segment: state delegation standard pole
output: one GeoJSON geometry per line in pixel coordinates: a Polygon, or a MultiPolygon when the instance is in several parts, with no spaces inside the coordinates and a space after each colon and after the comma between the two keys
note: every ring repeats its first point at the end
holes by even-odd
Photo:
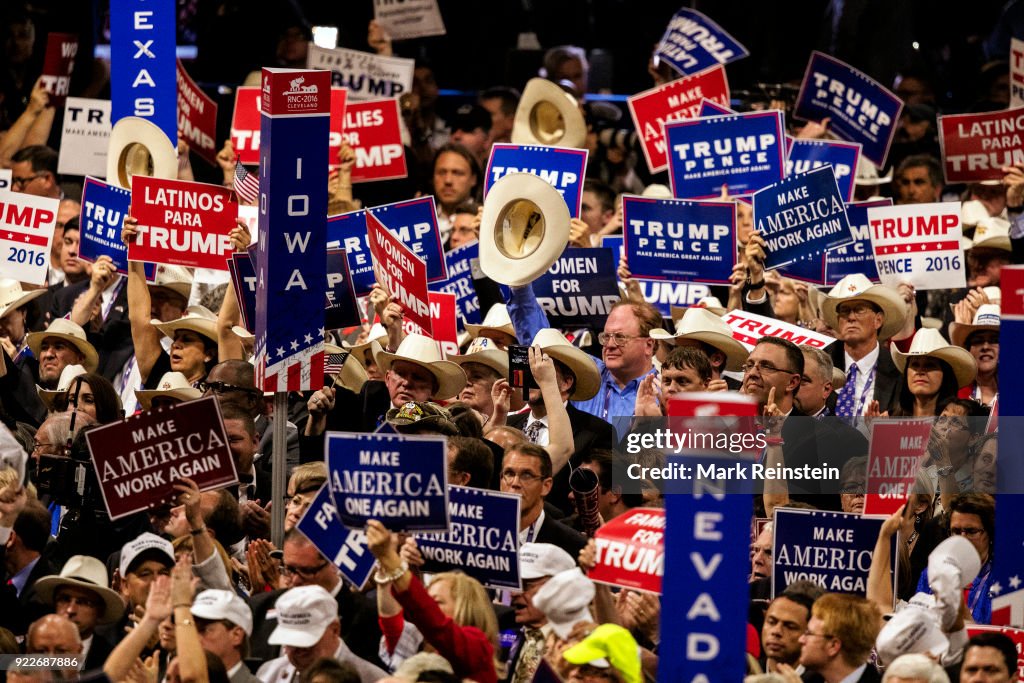
{"type": "Polygon", "coordinates": [[[285,509],[284,500],[287,484],[287,428],[288,392],[274,392],[274,413],[272,423],[272,500],[274,504],[271,507],[271,533],[272,541],[277,548],[283,548],[284,525],[285,509]]]}

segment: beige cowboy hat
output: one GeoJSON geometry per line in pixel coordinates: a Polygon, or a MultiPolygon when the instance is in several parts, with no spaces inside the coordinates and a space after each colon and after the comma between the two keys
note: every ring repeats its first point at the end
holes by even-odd
{"type": "Polygon", "coordinates": [[[243,340],[251,340],[255,339],[255,335],[244,327],[239,325],[234,325],[231,329],[232,333],[238,337],[243,340]]]}
{"type": "Polygon", "coordinates": [[[161,378],[156,390],[146,390],[136,389],[135,394],[138,401],[143,410],[151,410],[153,399],[161,397],[175,398],[182,402],[193,400],[202,397],[202,392],[198,389],[193,387],[181,372],[167,372],[161,378]]]}
{"type": "Polygon", "coordinates": [[[517,108],[511,134],[511,142],[515,144],[557,146],[575,148],[584,148],[586,144],[587,125],[576,99],[557,84],[544,78],[534,78],[527,82],[517,108]]]}
{"type": "Polygon", "coordinates": [[[156,125],[150,121],[142,118],[129,116],[119,119],[111,130],[108,146],[106,178],[107,182],[125,189],[131,190],[131,176],[137,175],[176,180],[178,173],[177,151],[168,136],[156,125]]]}
{"type": "Polygon", "coordinates": [[[875,164],[862,155],[859,158],[855,178],[855,184],[861,186],[876,186],[892,182],[893,174],[892,168],[886,176],[879,176],[878,168],[875,164]]]}
{"type": "Polygon", "coordinates": [[[93,557],[84,555],[74,555],[66,561],[59,574],[42,577],[35,583],[35,593],[42,603],[52,605],[58,588],[68,586],[94,592],[100,599],[104,607],[98,614],[97,620],[98,624],[109,624],[118,622],[124,614],[125,604],[121,597],[108,587],[109,583],[106,567],[101,561],[93,557]]]}
{"type": "Polygon", "coordinates": [[[544,328],[537,332],[532,342],[532,346],[538,346],[548,355],[569,367],[576,379],[575,387],[569,398],[575,401],[583,401],[594,397],[598,392],[601,386],[601,376],[596,364],[589,355],[569,342],[559,331],[552,328],[544,328]]]}
{"type": "Polygon", "coordinates": [[[8,278],[0,279],[0,318],[2,318],[11,312],[27,304],[31,301],[47,292],[45,288],[28,291],[23,290],[20,282],[16,280],[8,278]]]}
{"type": "Polygon", "coordinates": [[[973,235],[973,239],[963,238],[964,249],[980,248],[1000,250],[1010,252],[1012,248],[1009,235],[1010,223],[1004,219],[996,217],[985,217],[978,222],[973,235]]]}
{"type": "Polygon", "coordinates": [[[334,375],[337,384],[357,393],[369,379],[365,368],[356,356],[355,352],[330,343],[325,343],[324,348],[325,358],[329,355],[344,354],[341,371],[334,375]]]}
{"type": "Polygon", "coordinates": [[[87,374],[86,369],[82,365],[76,364],[74,365],[68,365],[64,367],[58,380],[57,389],[53,390],[44,389],[42,386],[36,385],[37,394],[48,410],[54,410],[53,404],[56,399],[68,392],[74,379],[79,376],[87,374]]]}
{"type": "Polygon", "coordinates": [[[516,338],[516,333],[505,304],[499,303],[492,306],[488,311],[481,324],[465,324],[466,331],[471,338],[477,338],[488,331],[505,333],[516,338]]]}
{"type": "Polygon", "coordinates": [[[906,306],[901,296],[893,289],[884,285],[875,285],[862,273],[848,275],[838,282],[821,301],[821,316],[825,323],[834,330],[839,330],[837,307],[843,302],[856,299],[869,301],[880,308],[885,316],[879,335],[882,340],[889,339],[903,327],[906,315],[906,306]]]}
{"type": "Polygon", "coordinates": [[[98,366],[98,352],[88,340],[82,327],[67,319],[59,318],[52,322],[45,331],[30,333],[26,335],[26,342],[36,358],[40,357],[42,344],[45,339],[51,337],[57,337],[71,344],[85,357],[82,364],[88,372],[95,372],[98,366]]]}
{"type": "Polygon", "coordinates": [[[956,377],[958,388],[966,386],[974,380],[977,374],[977,366],[974,357],[966,350],[958,346],[954,346],[948,343],[938,330],[927,328],[922,328],[915,334],[909,351],[904,353],[894,346],[890,349],[894,364],[901,373],[905,374],[908,360],[914,357],[932,357],[943,361],[950,365],[956,377]]]}
{"type": "Polygon", "coordinates": [[[172,290],[188,300],[191,294],[193,279],[193,274],[191,270],[186,267],[160,264],[156,268],[153,282],[146,283],[151,287],[163,287],[172,290]]]}
{"type": "Polygon", "coordinates": [[[192,331],[215,342],[218,340],[217,325],[217,316],[208,309],[200,305],[187,306],[185,315],[180,318],[164,323],[156,319],[149,321],[166,336],[173,339],[176,332],[183,329],[192,331]]]}
{"type": "Polygon", "coordinates": [[[436,400],[444,400],[454,397],[465,386],[467,381],[465,373],[461,367],[455,363],[445,360],[437,342],[429,337],[418,334],[408,334],[395,353],[382,351],[375,355],[380,372],[388,372],[396,360],[406,361],[418,365],[428,371],[435,377],[438,387],[431,397],[436,400]]]}
{"type": "Polygon", "coordinates": [[[970,200],[962,203],[961,210],[961,222],[964,227],[971,227],[975,226],[990,215],[984,204],[979,200],[970,200]]]}
{"type": "Polygon", "coordinates": [[[700,299],[692,306],[671,306],[670,310],[671,318],[675,322],[682,318],[690,308],[703,308],[718,316],[724,315],[727,311],[718,298],[714,296],[708,296],[700,299]]]}
{"type": "Polygon", "coordinates": [[[380,348],[380,342],[383,340],[386,345],[389,335],[386,329],[379,323],[374,323],[369,330],[366,341],[360,344],[355,344],[345,341],[340,342],[343,348],[350,351],[362,359],[365,350],[376,343],[376,347],[374,350],[374,357],[380,348]]]}
{"type": "Polygon", "coordinates": [[[725,321],[707,308],[697,307],[689,307],[675,325],[675,332],[671,333],[661,328],[652,329],[649,336],[653,339],[668,341],[686,339],[690,339],[706,343],[722,352],[726,357],[726,370],[738,372],[749,355],[749,351],[733,337],[731,329],[725,321]]]}
{"type": "Polygon", "coordinates": [[[951,341],[955,346],[967,348],[966,343],[968,338],[973,332],[986,331],[1000,332],[1000,306],[995,304],[982,304],[976,311],[971,324],[957,324],[951,328],[951,341]]]}
{"type": "Polygon", "coordinates": [[[509,359],[508,352],[498,348],[494,340],[484,337],[479,337],[473,341],[464,355],[450,356],[449,360],[461,366],[470,363],[478,363],[492,369],[503,378],[509,377],[509,359]]]}
{"type": "Polygon", "coordinates": [[[547,271],[563,252],[568,242],[570,230],[570,214],[564,199],[552,185],[535,175],[524,173],[513,173],[503,177],[492,186],[485,197],[479,240],[479,261],[482,272],[494,281],[511,286],[525,285],[547,271]]]}

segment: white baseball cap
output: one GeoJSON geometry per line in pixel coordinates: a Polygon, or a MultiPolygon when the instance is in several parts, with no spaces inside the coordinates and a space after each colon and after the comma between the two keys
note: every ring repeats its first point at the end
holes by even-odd
{"type": "Polygon", "coordinates": [[[176,563],[173,545],[167,540],[150,532],[146,532],[126,544],[122,548],[119,566],[119,570],[122,577],[126,575],[134,562],[142,553],[154,554],[162,562],[165,558],[169,567],[176,563]]]}
{"type": "Polygon", "coordinates": [[[533,605],[546,616],[554,631],[562,639],[567,641],[575,624],[582,621],[594,621],[588,607],[595,594],[595,587],[592,581],[585,576],[578,566],[552,576],[537,592],[532,599],[533,605]]]}
{"type": "Polygon", "coordinates": [[[253,618],[251,609],[238,595],[230,591],[215,589],[208,589],[197,595],[193,603],[191,611],[194,616],[202,619],[213,620],[226,620],[243,629],[247,636],[252,636],[253,618]]]}
{"type": "Polygon", "coordinates": [[[576,563],[566,551],[556,545],[545,543],[524,543],[520,548],[520,557],[521,579],[528,580],[553,576],[576,567],[576,563]]]}
{"type": "Polygon", "coordinates": [[[294,647],[305,648],[315,645],[323,636],[329,625],[338,618],[338,605],[334,598],[320,585],[310,585],[290,589],[279,597],[276,603],[278,625],[268,638],[268,643],[272,645],[285,645],[294,647]]]}
{"type": "Polygon", "coordinates": [[[876,640],[876,650],[881,661],[888,665],[900,655],[909,653],[928,654],[937,657],[943,656],[949,648],[949,642],[934,616],[929,610],[914,606],[908,606],[894,615],[881,630],[876,640]]]}

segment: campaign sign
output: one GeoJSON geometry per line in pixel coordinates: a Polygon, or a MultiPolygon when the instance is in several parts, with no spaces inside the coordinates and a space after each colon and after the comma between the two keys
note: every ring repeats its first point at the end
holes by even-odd
{"type": "Polygon", "coordinates": [[[736,256],[736,232],[735,205],[731,202],[700,202],[625,196],[623,202],[624,239],[628,263],[632,275],[651,279],[683,280],[722,284],[729,283],[736,256]]]}
{"type": "Polygon", "coordinates": [[[0,169],[0,191],[7,192],[11,191],[13,173],[11,169],[0,169]]]}
{"type": "Polygon", "coordinates": [[[625,253],[624,235],[606,235],[602,237],[601,244],[602,248],[610,249],[612,252],[614,261],[617,263],[625,253]]]}
{"type": "Polygon", "coordinates": [[[198,87],[186,71],[180,60],[177,60],[177,86],[178,130],[188,143],[190,148],[210,164],[216,166],[217,109],[217,103],[198,87]]]}
{"type": "Polygon", "coordinates": [[[780,595],[792,582],[809,579],[827,591],[864,595],[874,547],[884,519],[860,516],[860,514],[799,509],[776,508],[774,515],[772,597],[780,595]]]}
{"type": "Polygon", "coordinates": [[[234,149],[239,158],[239,162],[245,165],[259,165],[260,129],[261,124],[260,113],[260,87],[238,87],[235,92],[235,103],[230,132],[230,138],[234,149]]]}
{"type": "Polygon", "coordinates": [[[660,594],[664,569],[664,545],[665,511],[652,508],[636,508],[609,521],[599,528],[594,537],[596,545],[596,563],[588,575],[591,580],[606,584],[660,594]]]}
{"type": "Polygon", "coordinates": [[[903,108],[903,102],[889,90],[862,72],[831,56],[815,51],[809,61],[796,103],[795,116],[815,121],[830,117],[830,129],[846,140],[862,143],[862,154],[879,167],[883,166],[903,108]]]}
{"type": "Polygon", "coordinates": [[[70,79],[79,45],[77,34],[53,33],[48,33],[47,38],[46,50],[41,78],[41,83],[50,96],[50,105],[56,107],[62,106],[69,92],[70,79]]]}
{"type": "Polygon", "coordinates": [[[506,175],[514,173],[527,173],[540,177],[558,190],[567,204],[571,217],[578,218],[580,214],[582,190],[588,155],[586,150],[534,145],[519,145],[503,143],[493,144],[485,176],[484,189],[484,196],[497,181],[506,175]]]}
{"type": "Polygon", "coordinates": [[[756,228],[764,237],[766,244],[765,268],[770,270],[796,262],[808,260],[818,263],[823,268],[824,255],[827,250],[853,243],[844,203],[830,165],[806,173],[790,176],[754,194],[754,217],[756,228]]]}
{"type": "Polygon", "coordinates": [[[329,484],[324,484],[295,527],[312,542],[323,556],[337,566],[342,576],[358,589],[362,589],[375,569],[376,559],[369,550],[364,532],[360,530],[346,529],[340,522],[337,510],[331,498],[329,484]]]}
{"type": "Polygon", "coordinates": [[[498,590],[507,589],[518,591],[522,589],[519,567],[519,541],[518,537],[521,499],[519,495],[454,485],[449,487],[448,508],[450,527],[447,533],[418,534],[415,540],[426,563],[420,568],[426,573],[437,573],[452,570],[459,570],[480,581],[484,586],[498,590]]]}
{"type": "Polygon", "coordinates": [[[127,116],[146,118],[159,127],[176,148],[178,131],[176,111],[176,4],[174,0],[110,0],[110,44],[111,52],[110,77],[112,108],[112,124],[127,116]]]}
{"type": "Polygon", "coordinates": [[[374,0],[374,16],[394,41],[425,37],[445,35],[446,32],[438,5],[437,0],[402,0],[398,2],[391,0],[374,0]]]}
{"type": "Polygon", "coordinates": [[[707,16],[696,10],[684,7],[675,13],[655,51],[655,58],[666,61],[681,74],[690,74],[717,65],[724,65],[749,56],[747,49],[707,16]]]}
{"type": "Polygon", "coordinates": [[[403,244],[426,263],[428,283],[443,282],[448,276],[442,243],[436,220],[436,211],[433,196],[427,196],[333,216],[328,219],[328,244],[346,249],[357,297],[368,294],[376,280],[367,229],[367,211],[371,213],[403,244]]]}
{"type": "Polygon", "coordinates": [[[124,218],[128,214],[131,197],[130,191],[87,176],[84,183],[80,221],[80,234],[79,257],[91,262],[103,255],[109,256],[117,272],[127,274],[128,261],[127,252],[128,248],[121,240],[121,231],[124,218]]]}
{"type": "Polygon", "coordinates": [[[383,286],[403,308],[409,319],[425,330],[427,335],[432,335],[432,330],[427,283],[427,268],[425,263],[393,234],[371,213],[366,215],[366,223],[369,242],[369,249],[373,260],[375,273],[383,286]]]}
{"type": "Polygon", "coordinates": [[[1010,108],[1024,106],[1024,41],[1017,38],[1011,38],[1010,63],[1010,108]]]}
{"type": "Polygon", "coordinates": [[[265,391],[304,391],[322,388],[324,375],[324,313],[326,276],[326,237],[328,146],[331,104],[328,74],[316,71],[263,68],[260,124],[259,237],[253,258],[258,282],[255,329],[255,364],[258,387],[265,391]]]}
{"type": "Polygon", "coordinates": [[[342,524],[347,528],[364,529],[368,520],[376,519],[393,532],[418,531],[448,531],[447,482],[447,439],[441,436],[423,436],[341,433],[328,433],[326,439],[326,458],[329,472],[330,492],[342,524]]]}
{"type": "Polygon", "coordinates": [[[343,328],[359,324],[362,320],[352,286],[352,280],[349,272],[347,255],[343,249],[327,249],[327,280],[325,318],[325,329],[332,329],[343,328]]]}
{"type": "Polygon", "coordinates": [[[192,478],[202,491],[217,489],[238,482],[235,461],[229,446],[218,400],[213,395],[151,411],[139,413],[129,418],[89,430],[86,434],[87,444],[109,516],[114,520],[170,502],[178,496],[172,485],[182,478],[192,478]]]}
{"type": "Polygon", "coordinates": [[[548,271],[533,281],[532,286],[538,303],[548,318],[551,327],[558,328],[588,327],[594,330],[603,330],[605,321],[613,305],[620,300],[616,277],[616,265],[609,250],[600,248],[572,248],[565,250],[548,271]]]}
{"type": "Polygon", "coordinates": [[[776,111],[730,115],[664,123],[668,149],[669,166],[673,195],[678,198],[713,198],[721,196],[721,186],[727,183],[730,195],[751,194],[764,187],[780,180],[785,177],[785,150],[783,113],[776,111]]]}
{"type": "Polygon", "coordinates": [[[899,510],[913,490],[913,484],[925,458],[933,421],[929,418],[920,420],[876,421],[872,423],[866,478],[866,491],[863,514],[888,517],[899,510]]]}
{"type": "Polygon", "coordinates": [[[873,207],[892,206],[892,199],[886,198],[867,202],[856,202],[846,204],[847,217],[850,225],[853,242],[849,245],[827,251],[825,262],[825,284],[831,286],[836,284],[847,275],[861,273],[874,283],[880,282],[871,244],[870,229],[868,221],[868,210],[873,207]]]}
{"type": "Polygon", "coordinates": [[[458,330],[456,319],[456,295],[451,293],[430,291],[428,296],[431,320],[431,332],[427,333],[418,325],[407,319],[403,319],[402,327],[405,334],[418,334],[432,336],[446,356],[459,355],[458,330]]]}
{"type": "Polygon", "coordinates": [[[853,200],[857,167],[861,151],[861,144],[830,140],[807,139],[787,137],[788,148],[787,175],[799,174],[830,165],[840,188],[844,201],[849,202],[853,200]]]}
{"type": "Polygon", "coordinates": [[[701,118],[714,116],[738,113],[730,108],[722,105],[710,100],[706,99],[701,102],[701,103],[698,115],[701,118]]]}
{"type": "Polygon", "coordinates": [[[51,243],[54,237],[59,200],[54,198],[40,197],[19,192],[0,192],[0,267],[5,278],[11,278],[29,284],[46,284],[51,243]]]}
{"type": "Polygon", "coordinates": [[[60,174],[101,177],[105,177],[107,152],[111,127],[111,101],[69,97],[67,97],[65,103],[62,134],[58,160],[58,170],[60,174]]]}
{"type": "Polygon", "coordinates": [[[347,108],[347,91],[343,88],[331,88],[330,122],[329,129],[329,166],[333,169],[340,166],[339,154],[343,143],[347,108]]]}
{"type": "Polygon", "coordinates": [[[806,345],[821,349],[836,341],[836,339],[809,329],[775,319],[737,309],[725,313],[722,317],[732,330],[733,338],[751,350],[762,337],[769,336],[787,340],[797,345],[806,345]]]}
{"type": "Polygon", "coordinates": [[[874,207],[868,209],[870,232],[876,265],[881,283],[896,288],[900,282],[907,282],[919,290],[961,288],[966,286],[965,265],[961,244],[962,232],[960,202],[937,203],[874,207]]]}
{"type": "Polygon", "coordinates": [[[250,332],[254,332],[255,324],[256,297],[257,281],[254,267],[249,253],[235,251],[227,261],[232,286],[238,303],[242,326],[250,332]]]}
{"type": "Polygon", "coordinates": [[[402,142],[399,103],[397,99],[384,99],[361,102],[352,102],[347,106],[343,136],[355,153],[355,164],[352,170],[352,183],[405,178],[408,174],[404,147],[402,142]]]}
{"type": "Polygon", "coordinates": [[[463,329],[465,323],[480,324],[481,320],[480,304],[473,280],[475,272],[479,271],[479,243],[474,241],[445,253],[445,257],[448,279],[433,286],[433,289],[454,294],[457,317],[456,323],[459,330],[463,329]]]}
{"type": "Polygon", "coordinates": [[[710,295],[711,290],[708,285],[694,283],[647,280],[637,278],[637,282],[640,286],[644,299],[659,309],[664,317],[670,317],[672,306],[690,306],[695,304],[702,298],[710,295]]]}
{"type": "Polygon", "coordinates": [[[132,178],[132,215],[138,219],[138,238],[128,246],[128,260],[227,271],[225,258],[233,250],[229,234],[234,227],[238,209],[233,192],[221,186],[135,175],[132,178]]]}
{"type": "MultiPolygon", "coordinates": [[[[641,146],[649,168],[653,174],[665,170],[668,164],[667,146],[662,126],[666,122],[693,118],[706,115],[702,113],[705,101],[727,106],[731,100],[725,69],[718,65],[705,71],[681,78],[629,97],[627,104],[636,129],[640,135],[641,146]]],[[[727,110],[719,113],[733,113],[727,110]]]]}
{"type": "Polygon", "coordinates": [[[1024,108],[981,113],[940,116],[938,120],[940,132],[939,136],[945,176],[947,183],[975,182],[987,180],[1003,180],[1002,168],[1024,164],[1024,108]]]}
{"type": "Polygon", "coordinates": [[[383,56],[344,48],[328,49],[310,43],[308,48],[307,67],[311,69],[323,69],[331,72],[331,86],[347,88],[349,100],[355,102],[383,98],[397,98],[404,93],[411,92],[415,61],[410,59],[383,56]]]}

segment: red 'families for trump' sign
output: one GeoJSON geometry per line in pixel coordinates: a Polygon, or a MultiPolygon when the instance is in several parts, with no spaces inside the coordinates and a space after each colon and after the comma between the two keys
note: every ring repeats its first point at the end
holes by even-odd
{"type": "Polygon", "coordinates": [[[128,260],[170,265],[227,270],[226,260],[232,250],[229,234],[235,223],[238,212],[238,206],[231,191],[219,186],[190,182],[161,179],[137,175],[132,178],[131,212],[138,220],[138,237],[128,248],[128,260]]]}
{"type": "Polygon", "coordinates": [[[172,485],[182,478],[192,478],[203,491],[224,487],[238,481],[235,464],[231,453],[217,398],[210,396],[148,412],[88,431],[86,439],[109,516],[113,520],[169,502],[176,495],[172,485]]]}
{"type": "Polygon", "coordinates": [[[603,583],[660,594],[664,567],[664,546],[665,512],[661,509],[643,508],[629,511],[604,524],[595,534],[596,552],[596,564],[588,574],[589,579],[603,583]]]}

